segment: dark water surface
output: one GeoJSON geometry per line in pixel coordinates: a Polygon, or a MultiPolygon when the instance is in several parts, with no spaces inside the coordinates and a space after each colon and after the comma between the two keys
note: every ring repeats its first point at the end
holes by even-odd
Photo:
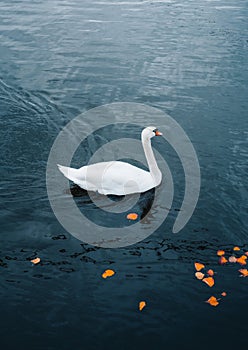
{"type": "Polygon", "coordinates": [[[237,266],[218,266],[216,252],[220,247],[230,251],[235,244],[248,251],[247,230],[247,139],[247,95],[248,2],[242,0],[190,1],[118,1],[42,0],[12,1],[2,0],[0,4],[0,85],[1,211],[0,284],[1,306],[0,342],[2,349],[118,349],[193,349],[217,348],[228,349],[247,344],[248,279],[238,277],[237,266]],[[102,249],[83,244],[66,232],[57,221],[48,202],[45,181],[46,164],[50,149],[57,134],[76,115],[91,108],[112,102],[137,102],[156,107],[170,114],[187,132],[198,154],[202,175],[201,194],[195,213],[185,228],[179,234],[172,234],[172,228],[184,191],[184,177],[180,162],[172,150],[161,145],[161,149],[170,166],[175,184],[175,195],[172,209],[163,225],[146,240],[130,247],[119,249],[102,249]],[[194,278],[193,261],[202,261],[217,272],[215,286],[211,289],[194,278]],[[229,294],[216,309],[202,302],[212,295],[219,296],[223,290],[229,294]],[[117,273],[112,279],[102,280],[101,275],[105,268],[113,268],[117,273]],[[141,314],[136,310],[139,300],[146,300],[147,306],[141,314]],[[32,267],[28,260],[37,256],[41,257],[42,264],[32,267]]]}

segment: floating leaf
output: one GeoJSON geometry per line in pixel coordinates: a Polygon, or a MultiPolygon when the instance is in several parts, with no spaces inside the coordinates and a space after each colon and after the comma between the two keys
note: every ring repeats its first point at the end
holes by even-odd
{"type": "Polygon", "coordinates": [[[241,277],[247,277],[248,275],[248,270],[246,269],[240,269],[239,272],[241,273],[241,277]]]}
{"type": "Polygon", "coordinates": [[[202,273],[198,271],[198,272],[195,273],[195,277],[200,280],[202,280],[203,279],[205,275],[202,273]]]}
{"type": "Polygon", "coordinates": [[[214,271],[211,269],[210,268],[207,272],[207,273],[209,276],[213,276],[214,275],[214,271]]]}
{"type": "Polygon", "coordinates": [[[105,278],[113,276],[115,273],[116,272],[110,269],[107,269],[107,271],[106,269],[102,275],[103,278],[105,278]]]}
{"type": "Polygon", "coordinates": [[[235,251],[240,251],[240,248],[237,246],[236,246],[232,249],[235,251]]]}
{"type": "Polygon", "coordinates": [[[206,283],[209,287],[212,287],[214,284],[215,283],[213,277],[207,277],[202,280],[202,281],[206,283]]]}
{"type": "Polygon", "coordinates": [[[38,257],[30,261],[32,262],[32,263],[36,265],[37,264],[42,260],[38,257]]]}
{"type": "Polygon", "coordinates": [[[138,214],[136,213],[130,213],[127,215],[127,219],[130,220],[136,220],[138,218],[138,214]]]}
{"type": "Polygon", "coordinates": [[[248,251],[244,253],[246,254],[244,255],[248,256],[248,251]]]}
{"type": "Polygon", "coordinates": [[[219,260],[219,264],[221,264],[222,265],[227,263],[229,261],[223,256],[221,256],[219,260]]]}
{"type": "Polygon", "coordinates": [[[141,301],[140,303],[139,301],[139,309],[141,312],[146,305],[146,302],[145,301],[141,301]]]}
{"type": "Polygon", "coordinates": [[[246,261],[247,257],[246,255],[242,255],[241,257],[237,258],[237,262],[242,265],[246,265],[246,261]]]}
{"type": "Polygon", "coordinates": [[[212,306],[217,306],[219,303],[217,299],[215,298],[217,297],[211,296],[206,302],[210,304],[212,306]]]}
{"type": "Polygon", "coordinates": [[[196,270],[198,271],[202,270],[205,266],[206,265],[197,262],[196,261],[194,265],[196,270]]]}
{"type": "Polygon", "coordinates": [[[230,256],[228,260],[230,263],[236,263],[237,262],[237,258],[234,256],[230,256]]]}
{"type": "Polygon", "coordinates": [[[223,256],[225,253],[225,251],[223,250],[218,250],[217,253],[218,256],[223,256]]]}

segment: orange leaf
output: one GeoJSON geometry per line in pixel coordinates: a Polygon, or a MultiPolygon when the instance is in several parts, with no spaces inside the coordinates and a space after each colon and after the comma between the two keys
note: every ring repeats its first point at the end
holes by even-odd
{"type": "Polygon", "coordinates": [[[227,263],[229,261],[223,256],[221,256],[219,260],[219,264],[221,264],[222,265],[227,263]]]}
{"type": "Polygon", "coordinates": [[[127,219],[130,220],[136,220],[138,218],[138,214],[134,213],[130,213],[127,215],[127,219]]]}
{"type": "Polygon", "coordinates": [[[213,277],[207,277],[202,280],[202,281],[206,283],[209,287],[212,287],[214,284],[215,283],[213,277]]]}
{"type": "Polygon", "coordinates": [[[214,271],[211,269],[210,268],[207,272],[207,273],[209,276],[213,276],[214,275],[214,271]]]}
{"type": "Polygon", "coordinates": [[[228,260],[230,263],[236,263],[237,259],[235,256],[230,256],[228,260]]]}
{"type": "Polygon", "coordinates": [[[107,269],[107,271],[106,269],[102,275],[103,278],[105,278],[113,276],[115,273],[116,272],[110,269],[107,269]]]}
{"type": "Polygon", "coordinates": [[[219,303],[216,298],[217,297],[211,296],[206,302],[210,304],[212,306],[217,306],[219,303]]]}
{"type": "Polygon", "coordinates": [[[38,257],[32,260],[30,261],[34,264],[37,264],[42,260],[38,257]]]}
{"type": "Polygon", "coordinates": [[[226,292],[222,292],[221,295],[225,297],[226,295],[227,297],[227,293],[226,292]]]}
{"type": "Polygon", "coordinates": [[[197,262],[196,261],[194,265],[196,270],[198,271],[202,270],[205,266],[206,265],[197,262]]]}
{"type": "Polygon", "coordinates": [[[145,301],[141,301],[140,303],[139,301],[139,309],[141,312],[146,305],[146,302],[145,301]]]}
{"type": "Polygon", "coordinates": [[[223,256],[225,253],[225,251],[223,250],[218,250],[217,253],[218,256],[223,256]]]}
{"type": "Polygon", "coordinates": [[[247,277],[248,275],[248,270],[246,269],[240,269],[239,272],[240,272],[242,277],[247,277]]]}
{"type": "Polygon", "coordinates": [[[242,265],[246,265],[246,261],[247,257],[246,255],[242,255],[241,257],[237,258],[237,262],[242,265]]]}
{"type": "Polygon", "coordinates": [[[205,275],[204,274],[200,272],[196,272],[195,275],[196,278],[200,280],[202,280],[203,279],[205,275]]]}
{"type": "Polygon", "coordinates": [[[236,246],[232,249],[235,251],[240,251],[240,248],[237,246],[236,246]]]}

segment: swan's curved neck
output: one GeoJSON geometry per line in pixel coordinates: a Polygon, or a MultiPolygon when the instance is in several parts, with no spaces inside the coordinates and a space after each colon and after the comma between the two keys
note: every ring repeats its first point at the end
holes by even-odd
{"type": "Polygon", "coordinates": [[[151,141],[149,138],[148,140],[142,137],[142,143],[144,151],[147,161],[150,173],[154,180],[156,185],[160,184],[162,177],[161,171],[159,170],[153,151],[151,145],[151,141]]]}

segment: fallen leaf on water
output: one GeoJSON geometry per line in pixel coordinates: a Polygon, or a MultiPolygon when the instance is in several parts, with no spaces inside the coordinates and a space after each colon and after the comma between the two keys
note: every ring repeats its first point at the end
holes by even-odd
{"type": "Polygon", "coordinates": [[[211,269],[210,268],[207,272],[207,273],[209,276],[213,276],[214,275],[214,271],[211,269]]]}
{"type": "Polygon", "coordinates": [[[196,270],[198,271],[202,270],[205,266],[206,265],[196,262],[194,264],[196,270]]]}
{"type": "Polygon", "coordinates": [[[37,264],[42,260],[38,257],[32,260],[30,261],[34,264],[37,264]]]}
{"type": "Polygon", "coordinates": [[[240,251],[240,248],[237,246],[236,246],[232,249],[235,251],[240,251]]]}
{"type": "Polygon", "coordinates": [[[208,303],[212,306],[217,306],[219,303],[217,299],[215,298],[217,297],[212,296],[205,302],[208,303]]]}
{"type": "Polygon", "coordinates": [[[106,269],[102,275],[103,278],[105,278],[113,276],[115,273],[116,272],[110,269],[107,269],[107,271],[106,269]]]}
{"type": "Polygon", "coordinates": [[[146,305],[146,302],[145,301],[141,301],[140,303],[139,301],[139,309],[141,312],[146,305]]]}
{"type": "Polygon", "coordinates": [[[244,253],[246,254],[244,255],[248,256],[248,251],[244,253]]]}
{"type": "Polygon", "coordinates": [[[225,253],[225,251],[223,250],[218,250],[217,253],[218,256],[223,256],[225,253]]]}
{"type": "Polygon", "coordinates": [[[228,260],[230,263],[236,263],[237,262],[237,258],[234,256],[230,256],[228,260]]]}
{"type": "Polygon", "coordinates": [[[219,260],[219,264],[221,264],[222,265],[227,263],[229,261],[223,256],[221,256],[219,260]]]}
{"type": "Polygon", "coordinates": [[[223,297],[227,296],[227,293],[226,292],[222,292],[221,294],[223,297]]]}
{"type": "Polygon", "coordinates": [[[242,265],[246,265],[246,261],[247,257],[246,255],[242,255],[241,257],[237,258],[237,262],[242,265]]]}
{"type": "Polygon", "coordinates": [[[248,270],[246,269],[240,269],[239,272],[241,273],[241,277],[247,277],[248,275],[248,270]]]}
{"type": "Polygon", "coordinates": [[[200,280],[202,280],[203,279],[205,275],[204,274],[200,272],[196,272],[195,275],[196,278],[200,280]]]}
{"type": "Polygon", "coordinates": [[[202,281],[206,283],[209,287],[212,287],[214,284],[215,283],[213,277],[207,277],[202,280],[202,281]]]}
{"type": "Polygon", "coordinates": [[[127,219],[130,220],[136,220],[138,218],[138,214],[134,213],[130,213],[127,215],[127,219]]]}

